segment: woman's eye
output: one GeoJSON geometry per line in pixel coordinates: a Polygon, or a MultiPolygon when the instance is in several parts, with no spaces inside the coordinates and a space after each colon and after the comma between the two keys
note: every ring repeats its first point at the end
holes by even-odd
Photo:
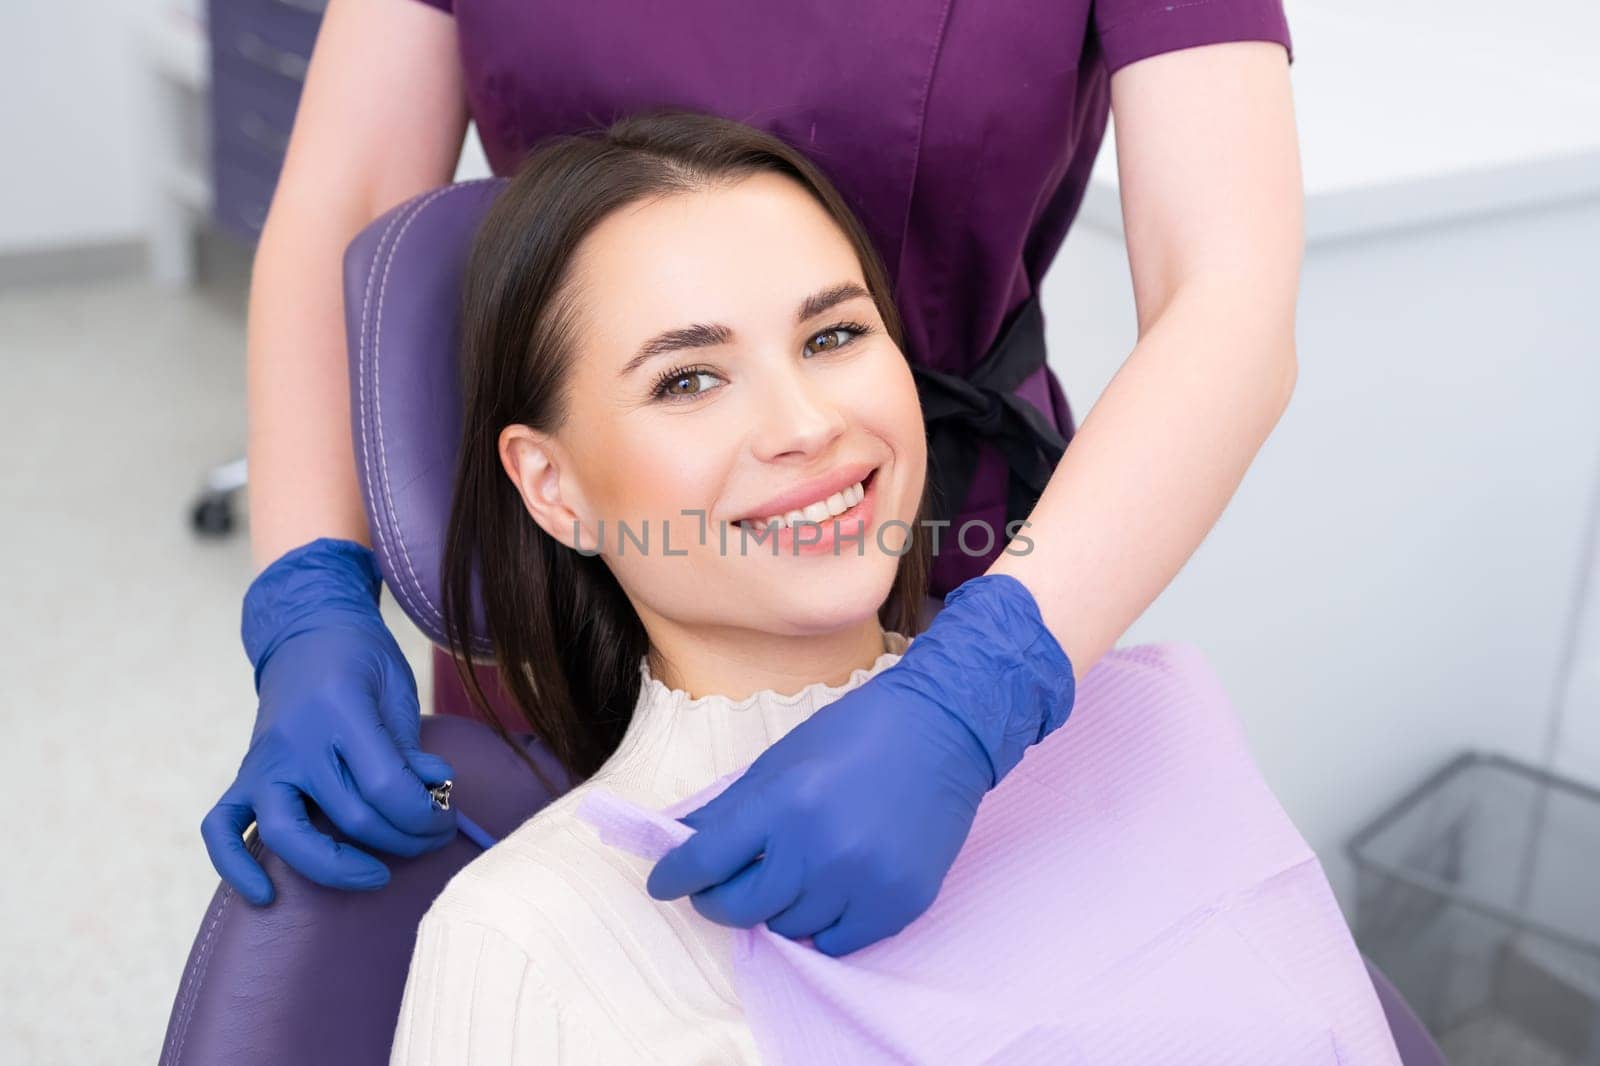
{"type": "Polygon", "coordinates": [[[695,388],[694,383],[703,378],[711,378],[716,376],[709,371],[692,369],[678,369],[669,371],[660,378],[654,392],[655,396],[668,398],[697,396],[709,391],[709,388],[695,388]]]}
{"type": "Polygon", "coordinates": [[[821,352],[835,350],[848,345],[858,336],[866,332],[866,328],[850,324],[840,324],[813,335],[808,343],[808,349],[821,352]],[[810,347],[817,342],[821,342],[815,350],[810,347]]]}
{"type": "MultiPolygon", "coordinates": [[[[666,371],[656,381],[651,394],[654,398],[672,400],[698,397],[713,391],[715,385],[697,387],[696,383],[702,379],[717,379],[719,375],[703,368],[679,366],[666,371]]],[[[806,345],[806,352],[820,354],[847,347],[860,337],[874,331],[875,327],[856,322],[841,322],[812,335],[806,345]]]]}

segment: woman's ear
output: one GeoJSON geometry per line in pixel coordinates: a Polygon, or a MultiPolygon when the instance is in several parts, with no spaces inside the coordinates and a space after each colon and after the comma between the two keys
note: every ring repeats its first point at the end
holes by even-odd
{"type": "Polygon", "coordinates": [[[567,547],[593,552],[599,543],[593,530],[583,528],[582,518],[576,509],[582,501],[565,498],[562,489],[564,453],[554,439],[519,423],[503,428],[499,438],[499,452],[503,467],[520,494],[531,517],[553,538],[567,547]]]}

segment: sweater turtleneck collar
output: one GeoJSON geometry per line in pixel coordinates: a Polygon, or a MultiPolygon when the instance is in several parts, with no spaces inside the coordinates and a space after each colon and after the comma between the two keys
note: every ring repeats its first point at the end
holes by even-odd
{"type": "Polygon", "coordinates": [[[884,632],[884,651],[871,666],[855,669],[847,680],[836,687],[818,681],[790,694],[765,689],[738,700],[715,694],[692,698],[683,690],[669,688],[650,673],[647,656],[640,658],[641,689],[632,718],[619,747],[590,780],[628,797],[665,806],[695,793],[718,778],[749,765],[768,747],[813,713],[897,662],[911,641],[895,631],[884,632]]]}

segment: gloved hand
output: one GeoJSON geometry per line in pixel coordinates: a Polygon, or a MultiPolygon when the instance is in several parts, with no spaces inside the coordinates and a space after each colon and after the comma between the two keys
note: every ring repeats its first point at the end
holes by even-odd
{"type": "Polygon", "coordinates": [[[425,786],[453,777],[445,760],[419,751],[420,713],[415,677],[378,610],[381,577],[371,550],[355,541],[320,538],[281,556],[258,575],[243,599],[241,636],[254,670],[259,707],[251,742],[235,780],[202,822],[201,832],[217,872],[248,901],[262,906],[274,898],[272,883],[240,838],[253,819],[263,843],[310,880],[339,889],[375,889],[386,883],[390,873],[382,862],[317,830],[307,818],[306,796],[351,840],[391,853],[411,857],[445,845],[456,830],[454,811],[437,811],[425,786]]]}
{"type": "Polygon", "coordinates": [[[1070,660],[1044,624],[1028,588],[1009,575],[981,575],[949,592],[944,607],[898,662],[818,711],[773,744],[735,781],[705,805],[679,819],[698,831],[659,860],[646,882],[651,897],[666,901],[689,893],[697,912],[724,925],[748,928],[764,921],[773,932],[794,939],[812,935],[815,948],[831,956],[844,955],[902,930],[931,905],[972,826],[980,801],[1020,760],[1025,750],[1066,721],[1076,694],[1070,660]]]}

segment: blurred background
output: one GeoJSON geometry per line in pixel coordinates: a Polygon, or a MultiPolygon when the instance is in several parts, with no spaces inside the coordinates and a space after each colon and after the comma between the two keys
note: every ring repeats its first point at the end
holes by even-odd
{"type": "MultiPolygon", "coordinates": [[[[1121,643],[1189,639],[1206,651],[1236,704],[1265,777],[1320,858],[1364,952],[1393,979],[1455,1063],[1600,1064],[1600,580],[1600,266],[1600,9],[1587,1],[1287,0],[1307,207],[1297,389],[1291,405],[1214,532],[1121,643]]],[[[155,1061],[188,952],[216,884],[197,825],[237,769],[255,712],[250,670],[239,642],[239,600],[254,574],[245,530],[245,311],[253,245],[270,200],[322,0],[271,0],[294,11],[296,33],[230,34],[219,57],[204,0],[79,0],[8,6],[0,25],[0,498],[6,594],[0,602],[0,718],[8,764],[0,907],[0,1061],[22,1063],[155,1061]]],[[[1115,174],[1113,130],[1079,218],[1044,287],[1052,363],[1081,422],[1137,338],[1115,174]]],[[[385,595],[384,608],[430,702],[429,644],[385,595]]],[[[470,132],[457,177],[490,172],[470,132]]],[[[219,12],[272,6],[216,0],[219,12]]]]}

